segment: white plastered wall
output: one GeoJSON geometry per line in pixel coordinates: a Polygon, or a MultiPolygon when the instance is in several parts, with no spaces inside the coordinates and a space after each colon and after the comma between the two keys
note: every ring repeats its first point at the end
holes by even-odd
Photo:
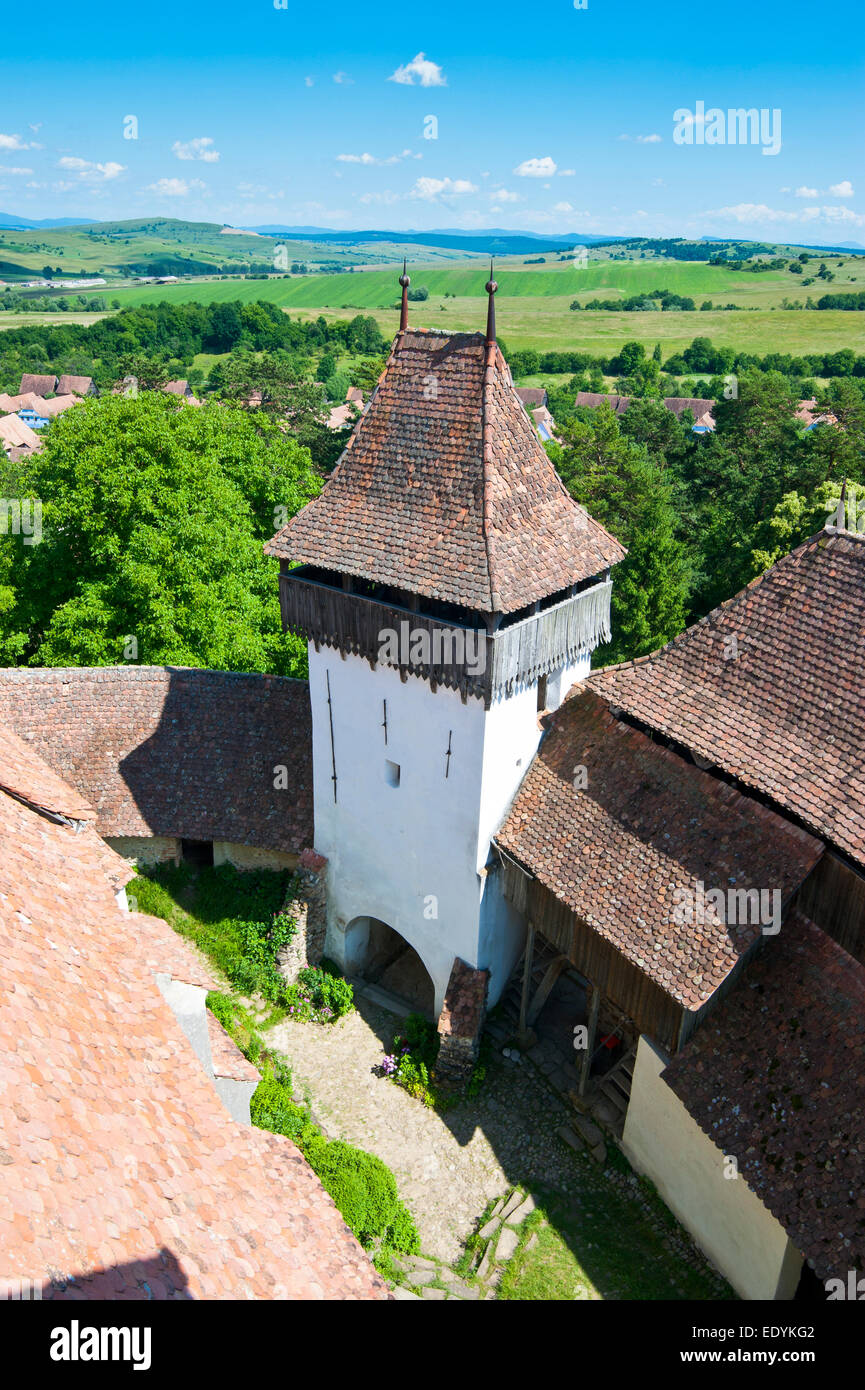
{"type": "Polygon", "coordinates": [[[622,1145],[631,1165],[651,1179],[667,1206],[673,1211],[702,1250],[742,1298],[750,1300],[792,1299],[800,1276],[802,1260],[783,1228],[741,1177],[725,1177],[725,1155],[703,1132],[661,1076],[667,1059],[645,1036],[640,1036],[622,1145]]]}

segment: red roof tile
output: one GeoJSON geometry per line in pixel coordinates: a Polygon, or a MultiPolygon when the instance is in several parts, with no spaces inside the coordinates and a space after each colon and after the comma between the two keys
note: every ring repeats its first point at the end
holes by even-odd
{"type": "Polygon", "coordinates": [[[785,904],[819,858],[823,847],[810,836],[612,716],[603,699],[580,687],[546,722],[549,729],[496,841],[561,901],[670,995],[692,1011],[698,1009],[714,992],[761,932],[756,923],[724,924],[706,907],[705,921],[676,921],[677,888],[695,894],[698,881],[709,889],[778,889],[785,904]],[[584,767],[586,787],[575,790],[575,772],[584,767]]]}
{"type": "Polygon", "coordinates": [[[296,854],[313,843],[311,720],[307,683],[288,679],[183,668],[125,666],[89,668],[0,668],[0,720],[16,731],[96,809],[99,834],[118,837],[163,835],[232,842],[296,854]],[[276,765],[289,767],[288,788],[274,788],[276,765]]]}
{"type": "MultiPolygon", "coordinates": [[[[3,1277],[41,1283],[57,1298],[387,1298],[387,1289],[296,1147],[287,1139],[237,1123],[226,1112],[154,979],[155,931],[119,911],[104,875],[98,838],[92,827],[60,823],[0,790],[0,951],[3,961],[4,1003],[0,1013],[0,1164],[0,1244],[3,1277]]],[[[0,766],[13,769],[22,796],[29,767],[35,800],[80,809],[74,791],[58,796],[55,779],[17,739],[0,729],[0,766]]]]}
{"type": "Polygon", "coordinates": [[[721,1153],[737,1157],[739,1173],[823,1278],[845,1277],[848,1270],[865,1266],[865,1076],[860,1062],[865,1050],[865,969],[811,922],[795,913],[749,968],[747,975],[664,1072],[664,1079],[721,1153]]]}
{"type": "Polygon", "coordinates": [[[757,789],[863,865],[865,855],[865,536],[827,530],[801,545],[730,600],[654,654],[591,674],[589,684],[613,705],[724,769],[746,786],[757,789]]]}
{"type": "Polygon", "coordinates": [[[347,448],[319,496],[299,512],[264,548],[269,554],[338,571],[484,612],[510,612],[605,570],[624,556],[623,548],[571,498],[548,459],[515,390],[506,363],[496,347],[488,368],[483,334],[442,334],[412,330],[397,335],[387,366],[366,414],[356,425],[347,448]]]}

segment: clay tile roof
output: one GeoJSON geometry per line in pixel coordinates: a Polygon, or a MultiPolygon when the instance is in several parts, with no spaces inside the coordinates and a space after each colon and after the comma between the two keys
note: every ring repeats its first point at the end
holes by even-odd
{"type": "Polygon", "coordinates": [[[51,399],[41,401],[38,409],[43,415],[53,418],[71,407],[81,403],[81,397],[68,392],[67,394],[59,394],[51,399]]]}
{"type": "Polygon", "coordinates": [[[631,397],[610,394],[581,391],[576,394],[575,405],[596,408],[604,403],[609,404],[615,415],[621,415],[626,411],[631,401],[631,397]]]}
{"type": "Polygon", "coordinates": [[[167,382],[162,388],[164,392],[180,396],[186,396],[189,392],[188,383],[186,379],[178,379],[167,382]]]}
{"type": "Polygon", "coordinates": [[[19,395],[31,392],[39,396],[44,396],[49,392],[55,392],[57,388],[57,377],[52,374],[26,374],[22,374],[19,390],[19,395]]]}
{"type": "Polygon", "coordinates": [[[60,376],[56,390],[58,395],[74,394],[80,396],[89,394],[93,386],[93,379],[89,376],[80,376],[65,374],[60,376]]]}
{"type": "Polygon", "coordinates": [[[13,729],[96,809],[99,834],[110,836],[171,836],[232,842],[295,854],[313,843],[311,718],[307,683],[283,678],[181,668],[124,666],[95,668],[0,668],[0,720],[13,729]],[[288,788],[275,789],[274,766],[288,767],[288,788]]]}
{"type": "Polygon", "coordinates": [[[727,602],[651,656],[593,673],[588,683],[610,703],[724,769],[748,787],[756,789],[863,865],[865,860],[865,536],[828,529],[797,548],[727,602]]]}
{"type": "Polygon", "coordinates": [[[365,415],[357,422],[347,447],[319,496],[305,507],[264,548],[271,555],[320,566],[484,612],[510,612],[599,573],[623,557],[623,547],[571,498],[552,466],[519,399],[500,351],[495,347],[488,369],[483,334],[440,334],[411,329],[397,335],[388,363],[365,415]]]}
{"type": "Polygon", "coordinates": [[[42,447],[42,442],[37,432],[15,415],[0,416],[0,440],[5,445],[25,449],[29,452],[38,452],[42,447]]]}
{"type": "Polygon", "coordinates": [[[678,417],[687,409],[691,412],[695,421],[699,421],[706,414],[712,415],[716,405],[715,400],[710,398],[688,398],[670,397],[664,399],[664,405],[678,417]]]}
{"type": "Polygon", "coordinates": [[[545,406],[547,402],[547,391],[543,388],[516,388],[517,395],[524,405],[528,406],[539,407],[545,406]]]}
{"type": "Polygon", "coordinates": [[[710,997],[761,932],[758,924],[723,925],[706,906],[703,921],[675,921],[680,888],[695,894],[698,881],[709,889],[779,889],[784,905],[823,852],[818,841],[615,718],[603,700],[584,687],[579,688],[548,721],[549,730],[496,839],[503,850],[531,872],[559,900],[687,1009],[696,1010],[710,997]],[[576,767],[586,768],[586,788],[574,790],[576,767]]]}
{"type": "Polygon", "coordinates": [[[810,921],[794,913],[776,939],[770,940],[734,991],[708,1019],[662,1076],[720,1152],[737,1156],[740,1175],[779,1222],[822,1279],[846,1276],[848,1269],[865,1265],[865,1074],[860,1062],[865,1048],[865,969],[810,921]]]}
{"type": "MultiPolygon", "coordinates": [[[[157,984],[149,956],[154,939],[149,931],[140,934],[117,906],[104,876],[96,831],[57,823],[0,790],[0,955],[3,961],[4,1002],[0,1014],[0,1243],[4,1278],[24,1278],[43,1288],[43,1297],[79,1299],[387,1299],[386,1287],[292,1141],[239,1123],[229,1116],[157,984]]],[[[56,796],[56,777],[0,729],[0,763],[30,777],[33,796],[56,796]]]]}

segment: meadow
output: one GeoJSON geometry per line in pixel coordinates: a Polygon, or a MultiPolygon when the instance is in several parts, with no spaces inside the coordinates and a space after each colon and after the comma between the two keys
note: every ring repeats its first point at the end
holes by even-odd
{"type": "MultiPolygon", "coordinates": [[[[775,351],[797,355],[851,348],[858,353],[865,351],[865,314],[838,310],[783,310],[782,301],[816,300],[826,293],[865,289],[865,256],[824,255],[809,262],[802,276],[783,268],[758,272],[656,257],[613,259],[593,250],[586,265],[574,264],[550,253],[541,265],[519,255],[502,258],[496,265],[498,330],[508,349],[567,350],[610,356],[626,341],[638,341],[650,348],[659,342],[665,356],[685,348],[696,336],[708,336],[715,344],[761,355],[775,351]],[[662,289],[694,299],[696,311],[616,311],[591,309],[594,300],[621,299],[662,289]],[[830,283],[816,276],[822,258],[834,277],[830,283]],[[734,303],[736,309],[700,309],[707,299],[716,306],[734,303]],[[588,307],[572,310],[574,300],[588,307]]],[[[396,330],[399,297],[398,266],[355,270],[351,272],[248,278],[202,278],[166,285],[110,285],[87,291],[123,308],[157,302],[206,304],[268,300],[300,319],[348,319],[359,313],[373,316],[387,338],[396,330]]],[[[429,247],[409,266],[413,289],[426,288],[429,297],[410,303],[410,321],[418,326],[453,331],[478,331],[486,323],[488,266],[462,257],[449,263],[431,263],[429,247]]],[[[215,239],[212,227],[202,223],[201,249],[189,240],[197,234],[195,224],[177,224],[179,243],[196,255],[235,252],[236,242],[253,243],[259,256],[271,241],[229,235],[215,239]]],[[[89,321],[86,315],[45,312],[37,315],[0,314],[0,329],[38,322],[89,321]]],[[[376,243],[375,254],[389,256],[407,249],[376,243]]],[[[159,223],[152,244],[165,250],[167,234],[159,223]]],[[[57,233],[38,233],[41,238],[69,236],[70,228],[57,233]]],[[[286,243],[291,258],[303,243],[286,243]]],[[[344,253],[356,257],[366,249],[355,246],[344,253]]],[[[6,239],[38,235],[7,232],[6,239]]]]}
{"type": "MultiPolygon", "coordinates": [[[[826,258],[836,278],[830,285],[818,279],[803,290],[800,277],[780,270],[755,273],[698,263],[663,260],[591,260],[584,268],[558,262],[526,267],[513,257],[496,266],[498,331],[509,349],[569,350],[608,355],[631,339],[651,346],[660,341],[664,355],[681,350],[697,336],[709,336],[716,344],[761,354],[771,352],[818,353],[847,347],[865,352],[865,315],[846,311],[786,311],[780,308],[783,298],[803,300],[844,289],[865,289],[865,257],[826,258]],[[593,299],[628,296],[661,288],[694,298],[698,311],[628,312],[569,308],[573,299],[589,305],[593,299]],[[708,298],[715,304],[737,303],[737,309],[701,311],[698,306],[708,298]]],[[[394,267],[350,273],[241,280],[206,280],[163,286],[112,287],[106,292],[124,308],[156,301],[213,303],[267,299],[300,318],[344,319],[357,313],[372,314],[387,337],[395,331],[399,291],[394,267]]],[[[453,331],[477,331],[485,325],[487,299],[484,289],[488,269],[465,263],[448,267],[422,264],[411,267],[413,288],[426,287],[430,297],[410,303],[410,321],[418,326],[453,331]]]]}

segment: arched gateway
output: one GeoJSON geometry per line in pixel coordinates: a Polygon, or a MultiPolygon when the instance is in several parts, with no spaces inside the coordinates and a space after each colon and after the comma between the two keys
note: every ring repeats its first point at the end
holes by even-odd
{"type": "Polygon", "coordinates": [[[431,975],[417,950],[398,932],[377,917],[357,916],[345,928],[345,967],[347,972],[384,989],[411,1005],[413,1010],[432,1020],[435,1016],[435,988],[431,975]]]}

